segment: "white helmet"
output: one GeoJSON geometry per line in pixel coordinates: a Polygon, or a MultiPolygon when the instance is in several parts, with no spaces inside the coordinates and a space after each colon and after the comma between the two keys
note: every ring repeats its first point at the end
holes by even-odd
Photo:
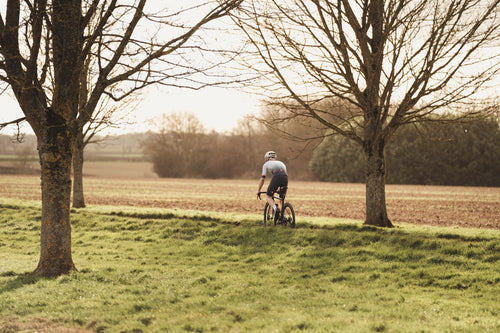
{"type": "Polygon", "coordinates": [[[265,153],[265,159],[267,160],[273,158],[274,160],[277,156],[276,152],[273,151],[269,151],[265,153]]]}

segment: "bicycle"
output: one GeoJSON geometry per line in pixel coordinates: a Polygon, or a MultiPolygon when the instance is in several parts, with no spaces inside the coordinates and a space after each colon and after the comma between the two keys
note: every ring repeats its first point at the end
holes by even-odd
{"type": "MultiPolygon", "coordinates": [[[[294,229],[295,225],[295,215],[293,207],[289,202],[285,202],[286,192],[287,188],[282,189],[277,192],[278,196],[275,195],[276,193],[273,194],[273,199],[281,202],[281,208],[279,212],[275,219],[273,207],[272,208],[267,201],[264,210],[264,225],[267,227],[272,221],[275,227],[277,225],[289,226],[294,229]]],[[[259,192],[258,197],[259,200],[262,200],[260,194],[266,194],[266,192],[259,192]]]]}

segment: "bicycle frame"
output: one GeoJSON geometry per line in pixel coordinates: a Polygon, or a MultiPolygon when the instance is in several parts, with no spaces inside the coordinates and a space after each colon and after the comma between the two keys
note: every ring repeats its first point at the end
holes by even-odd
{"type": "MultiPolygon", "coordinates": [[[[291,227],[295,227],[295,214],[293,208],[291,204],[285,201],[286,193],[286,188],[283,195],[281,192],[281,188],[280,191],[273,193],[273,199],[278,201],[278,205],[280,201],[281,203],[279,213],[279,217],[274,219],[274,214],[272,214],[275,226],[277,224],[288,225],[291,227]]],[[[271,220],[270,212],[272,212],[272,208],[267,201],[264,210],[264,223],[267,227],[267,222],[271,220]]],[[[266,192],[258,192],[258,199],[262,201],[261,194],[266,194],[266,192]]]]}
{"type": "MultiPolygon", "coordinates": [[[[286,194],[284,194],[282,198],[280,194],[277,196],[276,194],[278,193],[274,192],[273,195],[273,199],[276,200],[281,201],[280,210],[281,215],[283,212],[284,203],[286,194]]],[[[268,195],[267,194],[267,192],[262,191],[264,192],[259,192],[258,197],[259,200],[262,200],[261,195],[262,194],[268,195]]]]}

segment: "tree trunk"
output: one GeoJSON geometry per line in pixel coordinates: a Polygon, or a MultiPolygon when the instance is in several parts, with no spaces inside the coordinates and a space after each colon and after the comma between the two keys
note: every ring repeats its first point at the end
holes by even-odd
{"type": "Polygon", "coordinates": [[[384,227],[394,227],[387,215],[385,193],[386,171],[386,166],[384,153],[385,147],[384,141],[381,140],[377,143],[365,147],[366,165],[366,217],[365,224],[370,225],[384,227]]]}
{"type": "Polygon", "coordinates": [[[73,156],[73,207],[78,208],[84,208],[85,204],[83,188],[83,173],[84,153],[83,134],[79,129],[76,139],[74,147],[73,156]]]}
{"type": "Polygon", "coordinates": [[[68,136],[67,126],[64,119],[49,109],[47,113],[47,130],[38,140],[41,170],[42,206],[41,237],[41,251],[39,265],[32,274],[42,276],[58,276],[76,269],[72,260],[71,245],[70,205],[71,185],[72,140],[68,136]]]}

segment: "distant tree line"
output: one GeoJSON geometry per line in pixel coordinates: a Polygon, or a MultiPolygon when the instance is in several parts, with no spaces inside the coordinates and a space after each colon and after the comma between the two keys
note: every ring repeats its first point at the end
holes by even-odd
{"type": "Polygon", "coordinates": [[[296,142],[284,139],[255,120],[248,118],[241,120],[236,128],[230,133],[208,132],[195,115],[188,113],[176,113],[162,116],[154,125],[158,128],[154,132],[150,132],[143,144],[144,154],[153,164],[154,172],[161,177],[186,178],[253,178],[259,176],[264,159],[265,152],[271,150],[277,151],[279,159],[286,163],[290,174],[296,179],[312,179],[309,169],[309,163],[314,149],[306,147],[303,142],[296,142]]]}
{"type": "MultiPolygon", "coordinates": [[[[315,179],[334,182],[354,182],[361,183],[365,181],[364,156],[360,145],[347,138],[337,135],[328,136],[318,145],[313,142],[308,145],[303,142],[287,139],[252,119],[241,120],[239,126],[230,133],[207,132],[199,120],[193,114],[177,113],[164,116],[156,122],[157,131],[148,133],[143,144],[143,150],[146,158],[152,161],[154,170],[160,177],[183,178],[254,178],[259,176],[264,153],[269,150],[277,151],[280,159],[287,164],[291,178],[307,180],[315,179]]],[[[500,126],[497,118],[486,118],[460,123],[453,122],[447,123],[427,122],[408,125],[402,128],[386,148],[387,170],[387,183],[397,184],[453,185],[476,186],[500,186],[500,126]]]]}
{"type": "MultiPolygon", "coordinates": [[[[387,146],[386,150],[387,170],[387,183],[400,184],[449,185],[480,186],[500,186],[500,126],[497,118],[486,118],[463,123],[444,123],[427,122],[409,125],[401,129],[387,146]]],[[[310,163],[312,173],[322,181],[341,182],[365,182],[364,159],[361,146],[346,138],[337,135],[328,137],[318,146],[310,163]]]]}
{"type": "Polygon", "coordinates": [[[0,134],[0,154],[8,154],[13,155],[25,154],[28,152],[31,154],[36,154],[36,138],[32,135],[14,136],[16,135],[6,135],[0,134]]]}
{"type": "MultiPolygon", "coordinates": [[[[305,180],[317,179],[323,181],[361,183],[365,181],[364,168],[364,157],[359,145],[346,138],[337,135],[329,136],[318,145],[288,140],[252,119],[243,119],[231,133],[207,132],[197,118],[189,113],[164,116],[158,123],[160,130],[154,132],[130,134],[117,137],[106,144],[95,146],[96,152],[113,154],[126,148],[137,153],[137,142],[142,141],[142,151],[153,164],[154,172],[161,177],[230,178],[254,178],[259,176],[264,153],[269,150],[277,151],[280,159],[287,164],[291,178],[305,180]]],[[[454,185],[477,186],[500,186],[500,126],[497,118],[488,118],[465,123],[443,124],[431,122],[409,125],[399,131],[387,148],[387,183],[398,184],[454,185]]],[[[34,135],[27,135],[20,144],[10,136],[0,134],[0,153],[4,154],[30,157],[36,155],[36,141],[34,135]]],[[[90,155],[95,151],[90,149],[90,155]]]]}

